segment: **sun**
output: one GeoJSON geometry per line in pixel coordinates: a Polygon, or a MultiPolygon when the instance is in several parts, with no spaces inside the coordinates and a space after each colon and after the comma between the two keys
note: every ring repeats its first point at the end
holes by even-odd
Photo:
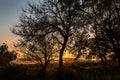
{"type": "Polygon", "coordinates": [[[74,58],[74,55],[68,51],[66,51],[63,57],[66,58],[74,58]]]}

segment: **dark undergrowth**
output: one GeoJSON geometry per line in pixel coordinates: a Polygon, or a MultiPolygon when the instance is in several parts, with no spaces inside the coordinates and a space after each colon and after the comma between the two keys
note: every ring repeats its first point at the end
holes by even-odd
{"type": "MultiPolygon", "coordinates": [[[[65,64],[64,63],[64,67],[63,71],[60,71],[56,68],[58,67],[56,63],[53,64],[50,64],[48,68],[47,67],[47,71],[46,76],[43,76],[41,71],[42,71],[39,64],[22,65],[13,65],[6,67],[1,67],[0,70],[0,80],[120,80],[120,72],[118,68],[116,67],[112,67],[112,66],[106,69],[104,69],[101,67],[89,67],[88,69],[88,65],[86,69],[84,65],[85,64],[81,64],[77,65],[77,63],[65,64]]],[[[86,63],[85,63],[86,65],[88,64],[86,63]]]]}

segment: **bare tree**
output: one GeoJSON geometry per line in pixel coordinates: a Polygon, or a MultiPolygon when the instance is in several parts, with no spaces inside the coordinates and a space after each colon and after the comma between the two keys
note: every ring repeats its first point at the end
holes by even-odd
{"type": "Polygon", "coordinates": [[[28,56],[33,59],[39,61],[40,65],[41,63],[42,70],[42,74],[45,75],[46,73],[46,69],[48,65],[52,58],[50,57],[52,57],[55,52],[56,54],[57,49],[56,48],[57,44],[56,46],[56,41],[52,39],[55,39],[53,38],[54,34],[55,31],[51,28],[53,26],[51,26],[48,14],[44,8],[44,5],[36,5],[29,3],[29,8],[27,9],[23,9],[23,12],[20,18],[20,23],[13,28],[12,31],[15,34],[20,36],[21,38],[17,44],[14,46],[19,47],[24,50],[21,51],[23,52],[28,56]]]}
{"type": "Polygon", "coordinates": [[[75,35],[75,29],[80,29],[81,26],[79,25],[80,23],[81,18],[80,17],[80,12],[81,12],[79,8],[80,8],[78,0],[77,2],[72,0],[69,2],[70,1],[61,2],[57,0],[45,0],[44,2],[36,4],[29,4],[29,6],[28,10],[23,10],[23,13],[21,17],[20,18],[20,24],[19,24],[13,29],[13,33],[22,37],[22,43],[24,44],[29,43],[33,43],[33,42],[37,44],[38,45],[40,45],[35,42],[41,42],[41,37],[46,36],[50,34],[53,34],[54,37],[53,38],[56,42],[57,40],[57,46],[59,50],[59,68],[62,69],[63,67],[63,55],[66,48],[67,47],[71,44],[68,43],[72,40],[71,37],[74,33],[75,35]],[[40,35],[43,33],[45,35],[40,35]]]}
{"type": "MultiPolygon", "coordinates": [[[[119,26],[119,11],[120,13],[119,8],[120,3],[119,0],[118,1],[112,0],[101,0],[97,1],[97,0],[94,2],[94,0],[91,0],[91,2],[89,8],[87,6],[87,9],[89,9],[91,10],[86,12],[90,17],[91,23],[88,25],[91,25],[93,30],[95,42],[94,43],[96,44],[97,50],[100,52],[98,52],[101,57],[101,61],[104,56],[105,59],[105,54],[108,49],[111,49],[115,53],[118,60],[118,62],[120,65],[119,61],[120,63],[119,58],[119,47],[120,49],[119,45],[120,45],[118,36],[119,36],[120,29],[119,26]],[[102,51],[102,55],[101,53],[102,51]]],[[[84,0],[86,1],[88,0],[84,0]]]]}

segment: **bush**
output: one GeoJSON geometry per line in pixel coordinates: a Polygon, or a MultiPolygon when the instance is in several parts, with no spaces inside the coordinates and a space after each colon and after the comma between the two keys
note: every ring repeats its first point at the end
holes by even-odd
{"type": "Polygon", "coordinates": [[[11,61],[16,59],[16,55],[15,51],[9,51],[8,48],[7,44],[3,43],[0,47],[0,65],[2,66],[6,66],[10,64],[10,60],[11,61]]]}

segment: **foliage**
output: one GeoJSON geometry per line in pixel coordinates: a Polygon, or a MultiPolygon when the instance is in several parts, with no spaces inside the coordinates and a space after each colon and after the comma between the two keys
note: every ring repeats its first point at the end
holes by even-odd
{"type": "MultiPolygon", "coordinates": [[[[40,53],[40,54],[42,53],[43,55],[48,57],[47,53],[48,54],[54,53],[52,51],[52,50],[56,50],[57,48],[57,52],[59,56],[59,67],[62,68],[63,66],[62,58],[63,58],[64,51],[70,48],[71,47],[71,43],[73,43],[76,36],[74,36],[78,33],[76,31],[77,29],[80,30],[84,28],[77,23],[81,23],[82,26],[81,18],[82,19],[80,14],[81,10],[79,10],[79,3],[75,1],[71,0],[71,2],[70,3],[65,1],[51,0],[47,0],[42,2],[41,2],[37,4],[33,4],[29,3],[29,7],[27,10],[23,10],[23,13],[20,18],[20,24],[19,24],[13,28],[12,32],[17,35],[21,36],[22,37],[20,41],[21,42],[20,45],[27,46],[32,45],[32,47],[33,48],[29,49],[34,51],[34,47],[36,51],[36,47],[40,53]],[[50,49],[51,51],[51,52],[49,51],[50,49]],[[50,47],[52,48],[49,48],[50,47]]],[[[80,34],[85,34],[83,30],[80,34]]]]}
{"type": "Polygon", "coordinates": [[[0,47],[0,65],[4,65],[3,66],[11,64],[10,63],[10,61],[15,60],[17,56],[16,55],[15,51],[8,51],[8,47],[7,44],[3,43],[0,47]]]}
{"type": "Polygon", "coordinates": [[[59,59],[59,68],[62,69],[63,67],[63,56],[66,50],[67,50],[71,53],[78,53],[76,59],[78,59],[82,53],[81,51],[85,49],[85,48],[89,48],[91,50],[91,54],[89,55],[96,55],[101,58],[104,67],[106,66],[106,62],[107,60],[106,55],[109,54],[109,50],[115,54],[119,64],[120,66],[120,37],[119,39],[120,33],[120,25],[119,27],[120,19],[120,14],[119,16],[120,10],[120,2],[117,0],[118,1],[112,0],[79,0],[69,0],[71,1],[65,0],[67,1],[61,0],[46,0],[36,4],[30,3],[28,3],[28,7],[27,9],[23,9],[23,12],[20,18],[20,23],[15,26],[12,30],[13,33],[21,37],[20,41],[17,46],[25,47],[25,53],[30,53],[29,55],[34,59],[40,60],[40,64],[44,66],[47,65],[56,54],[56,52],[59,59]]]}

